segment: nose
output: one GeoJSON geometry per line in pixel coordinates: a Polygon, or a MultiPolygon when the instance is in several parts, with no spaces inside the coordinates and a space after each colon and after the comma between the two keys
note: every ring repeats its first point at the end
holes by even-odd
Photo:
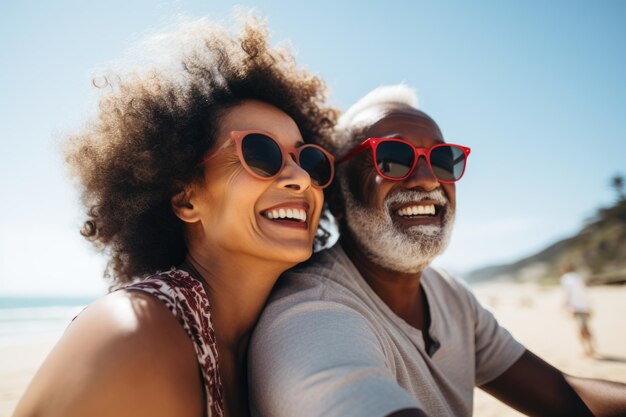
{"type": "Polygon", "coordinates": [[[414,170],[409,177],[404,180],[405,187],[411,189],[416,188],[428,192],[434,190],[440,186],[439,182],[432,172],[425,157],[421,155],[418,160],[414,170]]]}
{"type": "Polygon", "coordinates": [[[296,159],[294,155],[290,154],[283,169],[277,179],[277,184],[283,188],[289,188],[298,191],[306,191],[311,185],[311,178],[309,174],[296,163],[296,159]]]}

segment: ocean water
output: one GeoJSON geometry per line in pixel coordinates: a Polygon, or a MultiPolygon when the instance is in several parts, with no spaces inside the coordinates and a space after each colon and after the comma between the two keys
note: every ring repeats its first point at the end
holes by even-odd
{"type": "Polygon", "coordinates": [[[11,344],[17,342],[60,337],[71,321],[86,305],[94,301],[96,297],[10,297],[0,296],[0,344],[11,344]]]}

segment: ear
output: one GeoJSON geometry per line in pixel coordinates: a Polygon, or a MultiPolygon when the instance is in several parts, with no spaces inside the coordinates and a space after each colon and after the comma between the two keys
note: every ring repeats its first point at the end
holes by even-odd
{"type": "Polygon", "coordinates": [[[195,191],[192,185],[185,185],[183,190],[171,197],[170,204],[171,202],[171,207],[174,213],[178,218],[187,223],[194,223],[200,220],[199,213],[192,203],[192,198],[195,191]]]}

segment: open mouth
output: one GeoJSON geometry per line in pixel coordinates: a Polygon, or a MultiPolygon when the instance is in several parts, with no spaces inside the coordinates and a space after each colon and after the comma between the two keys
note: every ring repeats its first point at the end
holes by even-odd
{"type": "Polygon", "coordinates": [[[404,206],[394,211],[395,214],[402,217],[409,218],[421,216],[435,216],[439,214],[440,208],[434,204],[415,204],[413,205],[404,206]]]}
{"type": "Polygon", "coordinates": [[[421,225],[428,226],[440,226],[443,210],[443,206],[431,202],[423,201],[421,202],[413,202],[404,204],[391,210],[392,216],[398,223],[408,226],[417,226],[421,225]]]}
{"type": "Polygon", "coordinates": [[[301,208],[287,207],[278,207],[270,209],[261,212],[262,216],[267,219],[278,225],[288,226],[307,229],[307,211],[301,208]]]}

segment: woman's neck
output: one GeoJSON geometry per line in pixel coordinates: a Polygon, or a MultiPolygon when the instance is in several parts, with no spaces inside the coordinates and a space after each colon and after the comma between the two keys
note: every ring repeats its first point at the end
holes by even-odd
{"type": "Polygon", "coordinates": [[[277,262],[248,257],[243,254],[220,253],[204,251],[198,254],[190,250],[182,267],[200,279],[207,293],[211,307],[211,316],[214,329],[219,359],[220,377],[224,393],[224,405],[229,416],[248,416],[247,368],[246,363],[248,346],[251,332],[279,275],[291,265],[279,264],[277,262]],[[203,253],[213,253],[212,258],[203,257],[203,253]]]}
{"type": "Polygon", "coordinates": [[[287,269],[290,265],[249,257],[242,254],[221,253],[208,259],[199,254],[189,251],[185,263],[190,266],[191,272],[200,277],[207,292],[211,306],[211,315],[219,350],[228,351],[241,360],[245,359],[246,350],[251,332],[262,310],[274,284],[282,272],[287,269]]]}

